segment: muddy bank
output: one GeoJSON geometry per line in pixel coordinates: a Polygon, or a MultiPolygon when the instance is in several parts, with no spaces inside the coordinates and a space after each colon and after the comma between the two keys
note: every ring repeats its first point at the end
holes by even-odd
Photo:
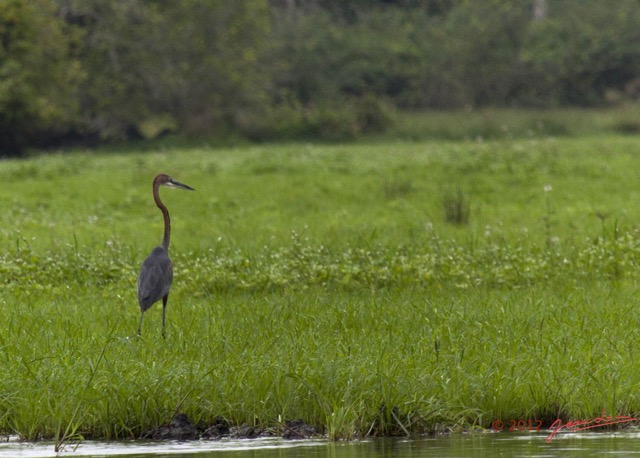
{"type": "Polygon", "coordinates": [[[184,412],[175,416],[170,422],[148,430],[141,435],[141,439],[164,440],[218,440],[223,438],[244,439],[279,436],[288,439],[307,439],[320,436],[319,432],[313,427],[300,420],[286,421],[273,428],[262,428],[248,425],[232,426],[223,418],[217,418],[212,425],[195,425],[184,412]]]}

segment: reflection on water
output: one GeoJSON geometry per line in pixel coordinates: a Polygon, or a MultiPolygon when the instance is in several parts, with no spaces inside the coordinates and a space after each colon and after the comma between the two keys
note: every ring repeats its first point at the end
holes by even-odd
{"type": "Polygon", "coordinates": [[[61,454],[56,454],[52,443],[21,443],[14,441],[0,443],[0,457],[102,456],[107,457],[125,456],[129,458],[178,458],[182,457],[205,458],[219,457],[242,458],[379,458],[402,457],[406,458],[429,457],[571,457],[606,456],[640,456],[640,433],[634,430],[614,433],[573,433],[559,434],[549,443],[544,442],[548,432],[519,434],[505,433],[486,433],[458,434],[428,438],[402,439],[377,439],[336,443],[323,440],[289,441],[277,438],[263,439],[181,442],[116,442],[106,443],[86,441],[76,446],[68,446],[61,454]]]}

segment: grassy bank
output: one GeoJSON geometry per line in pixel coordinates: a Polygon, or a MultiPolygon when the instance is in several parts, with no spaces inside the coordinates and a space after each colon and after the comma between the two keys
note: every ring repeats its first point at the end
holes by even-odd
{"type": "Polygon", "coordinates": [[[86,437],[129,438],[170,419],[177,410],[206,425],[220,415],[232,422],[276,427],[286,419],[301,418],[335,438],[428,431],[443,427],[488,426],[495,420],[562,419],[640,413],[640,372],[638,311],[640,193],[637,188],[637,141],[634,137],[600,136],[565,139],[542,138],[490,141],[386,142],[350,145],[270,145],[223,149],[199,148],[113,154],[79,153],[0,162],[2,214],[0,218],[0,431],[31,439],[75,433],[86,437]],[[139,319],[135,287],[139,263],[161,239],[162,222],[150,196],[151,179],[161,171],[196,188],[195,194],[162,189],[175,228],[171,246],[176,275],[169,304],[167,340],[160,338],[160,306],[146,313],[142,339],[133,337],[139,319]]]}
{"type": "Polygon", "coordinates": [[[636,104],[622,104],[612,108],[587,110],[575,108],[568,108],[549,110],[487,109],[479,110],[467,110],[463,112],[438,111],[411,113],[398,113],[389,134],[401,138],[412,139],[450,140],[507,139],[538,138],[542,136],[573,137],[600,135],[623,134],[637,135],[640,131],[640,107],[636,104]]]}

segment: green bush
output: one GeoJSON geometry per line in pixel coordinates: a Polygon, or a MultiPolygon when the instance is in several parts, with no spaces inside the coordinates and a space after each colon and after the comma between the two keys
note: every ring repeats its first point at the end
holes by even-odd
{"type": "Polygon", "coordinates": [[[74,129],[79,120],[79,106],[75,86],[83,79],[83,71],[72,49],[78,42],[78,30],[70,26],[58,17],[54,0],[7,0],[0,3],[0,156],[20,154],[26,146],[42,145],[74,129]]]}
{"type": "Polygon", "coordinates": [[[236,128],[244,135],[251,139],[260,141],[299,138],[313,139],[330,141],[351,140],[361,137],[366,134],[385,132],[392,124],[394,117],[393,110],[384,102],[371,97],[361,98],[351,98],[346,99],[341,103],[331,101],[307,107],[295,102],[289,103],[282,103],[264,110],[253,113],[245,113],[236,119],[236,128]]]}

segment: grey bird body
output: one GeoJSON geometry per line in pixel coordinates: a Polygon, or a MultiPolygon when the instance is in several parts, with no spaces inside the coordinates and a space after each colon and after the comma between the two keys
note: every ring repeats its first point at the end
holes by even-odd
{"type": "Polygon", "coordinates": [[[138,279],[138,300],[141,312],[137,335],[141,335],[141,330],[144,314],[153,304],[161,299],[163,303],[162,326],[162,335],[165,336],[165,329],[166,307],[173,277],[173,267],[168,254],[171,230],[169,213],[167,208],[162,202],[159,195],[159,187],[164,186],[182,189],[195,190],[189,186],[176,181],[166,174],[160,174],[155,177],[153,183],[153,196],[156,204],[163,214],[164,224],[164,233],[162,245],[155,247],[151,253],[143,262],[138,279]]]}
{"type": "Polygon", "coordinates": [[[153,304],[169,294],[171,284],[173,277],[173,270],[171,261],[166,250],[161,246],[157,246],[142,264],[138,281],[138,301],[140,306],[141,312],[145,312],[153,304]]]}

